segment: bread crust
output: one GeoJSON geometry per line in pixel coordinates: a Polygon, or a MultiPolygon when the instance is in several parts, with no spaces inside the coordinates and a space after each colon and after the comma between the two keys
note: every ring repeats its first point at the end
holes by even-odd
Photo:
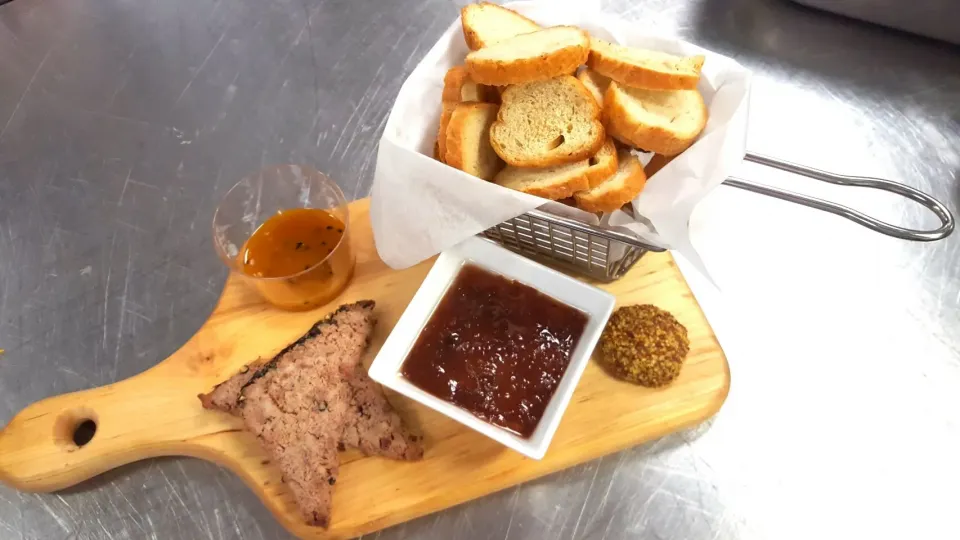
{"type": "Polygon", "coordinates": [[[444,86],[442,94],[442,101],[449,102],[462,102],[462,88],[465,83],[470,81],[469,74],[464,66],[459,65],[453,67],[448,70],[444,77],[444,86]]]}
{"type": "Polygon", "coordinates": [[[447,140],[446,145],[445,163],[454,168],[462,170],[464,159],[463,154],[464,150],[462,137],[467,118],[471,111],[473,104],[460,104],[455,107],[451,116],[446,133],[447,140]]]}
{"type": "Polygon", "coordinates": [[[643,189],[647,179],[642,165],[636,157],[631,154],[630,161],[626,166],[630,168],[628,175],[623,181],[623,185],[620,189],[607,191],[592,196],[589,191],[582,191],[574,194],[577,206],[583,210],[591,212],[611,212],[620,208],[625,204],[633,200],[643,189]]]}
{"type": "Polygon", "coordinates": [[[508,9],[496,4],[485,2],[481,2],[476,4],[469,4],[461,9],[461,24],[465,41],[470,50],[478,50],[491,44],[484,41],[478,31],[471,26],[470,21],[470,11],[477,9],[494,9],[509,12],[511,16],[521,19],[529,23],[538,29],[540,27],[536,22],[512,10],[508,9]]]}
{"type": "Polygon", "coordinates": [[[685,90],[696,89],[700,78],[700,70],[705,60],[705,56],[699,55],[692,57],[695,73],[674,72],[667,70],[661,71],[632,63],[628,60],[621,58],[593,45],[595,42],[607,43],[594,38],[586,64],[589,68],[604,76],[631,87],[655,90],[685,90]]]}
{"type": "Polygon", "coordinates": [[[498,113],[497,119],[491,127],[490,134],[491,144],[494,150],[507,164],[519,167],[548,167],[570,163],[591,157],[597,153],[607,140],[604,124],[600,120],[600,109],[595,100],[582,82],[572,76],[564,75],[565,80],[574,86],[585,98],[586,103],[593,108],[593,126],[597,134],[596,139],[589,145],[568,154],[560,153],[549,154],[537,157],[525,158],[510,154],[496,138],[495,134],[498,129],[505,129],[506,123],[503,119],[504,109],[509,107],[512,96],[523,89],[514,86],[508,87],[501,96],[503,105],[498,113]]]}
{"type": "Polygon", "coordinates": [[[448,70],[444,78],[444,86],[442,94],[442,101],[455,103],[462,102],[481,102],[494,103],[499,101],[499,94],[496,89],[488,86],[476,83],[471,79],[464,65],[455,66],[448,70]],[[471,91],[468,96],[464,96],[464,91],[468,85],[472,85],[471,91]]]}
{"type": "Polygon", "coordinates": [[[642,124],[633,121],[627,112],[623,94],[619,89],[618,83],[612,81],[604,97],[604,106],[603,113],[604,123],[614,137],[637,148],[666,156],[674,156],[684,151],[694,143],[705,125],[708,117],[708,111],[702,97],[698,92],[698,104],[701,108],[704,122],[692,137],[678,137],[677,133],[658,126],[642,124]]]}
{"type": "MultiPolygon", "coordinates": [[[[524,193],[552,200],[556,200],[566,198],[571,196],[576,192],[588,189],[588,183],[586,171],[572,173],[565,181],[552,184],[531,187],[517,190],[524,193]]],[[[494,182],[502,185],[498,179],[501,178],[502,171],[498,176],[494,178],[494,182]]]]}
{"type": "MultiPolygon", "coordinates": [[[[471,102],[457,105],[453,110],[446,133],[446,147],[445,162],[450,166],[473,175],[473,172],[465,170],[467,149],[464,145],[464,130],[470,117],[478,111],[491,110],[496,111],[498,106],[494,104],[471,102]]],[[[485,180],[492,180],[497,171],[488,178],[481,178],[485,180]]]]}
{"type": "Polygon", "coordinates": [[[452,113],[456,106],[456,103],[447,102],[443,102],[438,132],[437,147],[437,156],[440,161],[446,163],[446,152],[447,130],[452,113]]]}
{"type": "Polygon", "coordinates": [[[563,175],[558,176],[556,183],[518,187],[507,184],[515,178],[510,173],[522,168],[507,168],[497,174],[493,181],[499,185],[544,198],[554,200],[567,198],[579,191],[587,190],[605,180],[617,172],[617,151],[612,139],[608,139],[598,154],[610,152],[595,165],[583,161],[573,164],[559,166],[572,168],[563,175]]]}
{"type": "MultiPolygon", "coordinates": [[[[597,102],[602,110],[603,104],[603,95],[606,89],[596,85],[592,77],[595,76],[603,76],[588,68],[583,68],[576,76],[584,85],[597,102]]],[[[609,85],[609,81],[607,81],[607,86],[609,85]]]]}
{"type": "Polygon", "coordinates": [[[605,161],[601,161],[596,165],[589,166],[585,174],[588,185],[587,189],[595,187],[616,173],[618,168],[618,163],[617,150],[612,138],[608,137],[595,156],[609,153],[609,158],[605,161]]]}
{"type": "Polygon", "coordinates": [[[578,191],[585,189],[583,186],[588,185],[585,175],[578,175],[565,183],[526,190],[523,192],[550,200],[556,200],[569,197],[578,191]]]}
{"type": "Polygon", "coordinates": [[[517,58],[507,61],[478,58],[473,52],[467,55],[465,65],[472,79],[481,84],[497,86],[526,83],[544,80],[576,72],[577,68],[586,61],[589,54],[589,35],[577,27],[563,27],[574,29],[584,37],[580,42],[563,47],[556,51],[532,57],[517,58]]]}

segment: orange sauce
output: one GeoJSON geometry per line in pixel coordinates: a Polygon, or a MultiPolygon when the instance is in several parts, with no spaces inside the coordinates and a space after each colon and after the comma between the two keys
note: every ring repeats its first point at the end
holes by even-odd
{"type": "Polygon", "coordinates": [[[263,296],[276,306],[287,309],[310,309],[330,301],[344,289],[352,274],[354,260],[343,222],[325,209],[285,209],[262,223],[246,242],[239,254],[241,273],[252,278],[263,296]]]}

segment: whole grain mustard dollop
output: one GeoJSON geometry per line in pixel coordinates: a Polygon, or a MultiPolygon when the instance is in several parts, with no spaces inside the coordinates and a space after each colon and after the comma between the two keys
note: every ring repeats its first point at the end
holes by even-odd
{"type": "Polygon", "coordinates": [[[600,341],[601,361],[609,370],[622,379],[650,387],[659,387],[669,384],[678,376],[689,349],[689,341],[686,328],[668,312],[651,305],[634,305],[619,308],[611,317],[600,341]]]}

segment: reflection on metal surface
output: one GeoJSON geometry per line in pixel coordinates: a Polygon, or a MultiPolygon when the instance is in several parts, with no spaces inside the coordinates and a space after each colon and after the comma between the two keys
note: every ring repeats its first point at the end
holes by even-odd
{"type": "MultiPolygon", "coordinates": [[[[147,369],[182,345],[212,310],[225,274],[209,247],[209,222],[218,197],[247,172],[271,163],[309,163],[343,181],[348,198],[364,196],[372,180],[377,140],[401,82],[456,16],[460,1],[235,0],[231,2],[84,0],[22,0],[0,7],[0,348],[0,424],[31,402],[50,395],[109,383],[147,369]]],[[[695,243],[722,291],[712,291],[688,275],[731,361],[732,393],[714,422],[370,536],[379,539],[667,538],[671,539],[958,538],[954,504],[960,464],[960,234],[934,243],[903,242],[802,207],[720,188],[699,206],[691,222],[695,243]]],[[[753,151],[823,170],[900,180],[957,210],[960,193],[960,54],[957,49],[823,14],[780,0],[610,0],[603,7],[653,31],[672,32],[737,59],[755,72],[748,146],[753,151]]],[[[121,468],[67,492],[50,495],[18,493],[0,485],[0,538],[167,538],[274,539],[288,536],[234,474],[194,459],[161,459],[121,468]]],[[[921,205],[885,194],[799,181],[791,174],[746,163],[738,176],[832,200],[904,227],[930,230],[938,226],[921,205]]]]}
{"type": "Polygon", "coordinates": [[[956,24],[960,17],[960,4],[952,0],[915,0],[911,2],[902,2],[898,0],[875,0],[868,2],[853,0],[793,0],[799,3],[866,21],[871,22],[933,38],[960,44],[960,27],[956,24]]]}

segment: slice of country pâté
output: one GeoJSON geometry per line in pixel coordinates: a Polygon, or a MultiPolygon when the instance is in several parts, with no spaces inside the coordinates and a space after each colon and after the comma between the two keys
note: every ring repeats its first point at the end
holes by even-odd
{"type": "Polygon", "coordinates": [[[373,301],[362,301],[341,307],[327,318],[315,324],[305,335],[260,366],[251,366],[199,397],[205,408],[221,410],[242,417],[246,428],[253,433],[282,470],[285,483],[290,486],[299,507],[308,524],[328,527],[333,489],[339,470],[338,450],[354,447],[369,455],[378,455],[400,460],[417,460],[423,456],[421,438],[408,432],[378,385],[369,378],[361,362],[375,324],[373,301]]]}

